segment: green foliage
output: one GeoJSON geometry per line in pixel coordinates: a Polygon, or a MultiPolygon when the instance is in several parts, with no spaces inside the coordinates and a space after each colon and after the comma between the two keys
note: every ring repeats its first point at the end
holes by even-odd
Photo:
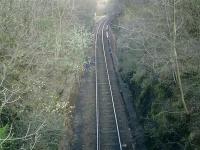
{"type": "Polygon", "coordinates": [[[172,47],[173,35],[174,37],[173,29],[174,25],[173,18],[173,0],[160,1],[156,0],[145,3],[138,4],[133,1],[127,0],[122,14],[116,22],[119,23],[113,27],[119,27],[115,30],[118,35],[118,48],[119,66],[122,77],[129,86],[133,94],[135,104],[140,120],[144,127],[147,147],[151,150],[175,150],[173,149],[181,150],[186,149],[188,150],[199,149],[200,146],[198,142],[199,138],[199,124],[200,117],[199,113],[200,109],[199,100],[200,95],[199,91],[200,87],[199,80],[200,71],[199,52],[199,26],[200,22],[199,11],[200,4],[198,0],[193,0],[189,1],[185,0],[176,2],[176,27],[177,31],[176,40],[176,46],[182,86],[186,103],[190,113],[185,115],[183,105],[181,101],[181,96],[177,78],[177,70],[175,63],[174,53],[172,47]]]}
{"type": "Polygon", "coordinates": [[[5,139],[7,135],[8,125],[5,126],[0,128],[0,139],[5,139]]]}

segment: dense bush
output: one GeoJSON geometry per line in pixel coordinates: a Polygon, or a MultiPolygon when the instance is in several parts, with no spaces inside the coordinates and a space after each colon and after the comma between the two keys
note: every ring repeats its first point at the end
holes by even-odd
{"type": "Polygon", "coordinates": [[[132,91],[134,98],[134,102],[142,124],[143,124],[146,137],[146,143],[149,149],[155,150],[158,149],[168,150],[177,149],[200,149],[199,140],[199,134],[200,128],[199,123],[200,117],[199,113],[200,109],[199,100],[200,95],[199,91],[200,87],[199,80],[200,73],[199,66],[199,43],[200,37],[199,33],[200,27],[199,12],[200,4],[198,0],[184,0],[180,1],[168,0],[161,1],[155,0],[150,0],[145,3],[135,3],[136,1],[127,0],[121,17],[118,20],[119,23],[113,27],[118,35],[118,48],[119,66],[122,77],[129,85],[132,91]]]}
{"type": "MultiPolygon", "coordinates": [[[[91,43],[91,35],[89,29],[91,29],[93,11],[81,3],[72,5],[69,0],[1,0],[0,3],[0,105],[0,149],[10,150],[19,149],[58,149],[63,135],[69,136],[66,143],[70,143],[71,127],[71,114],[73,110],[73,102],[72,98],[75,91],[78,80],[81,73],[86,50],[88,49],[91,43]],[[85,20],[80,15],[80,9],[88,13],[86,27],[85,20]]],[[[86,4],[94,5],[88,0],[86,4]]]]}

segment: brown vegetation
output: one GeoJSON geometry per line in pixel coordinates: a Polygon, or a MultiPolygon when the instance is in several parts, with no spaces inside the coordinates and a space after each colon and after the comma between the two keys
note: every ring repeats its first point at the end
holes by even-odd
{"type": "Polygon", "coordinates": [[[70,98],[74,91],[76,83],[81,73],[85,55],[85,52],[91,44],[91,35],[89,32],[91,28],[93,16],[93,2],[88,0],[83,3],[80,0],[73,3],[69,0],[0,0],[0,104],[0,149],[57,149],[63,135],[71,132],[69,125],[73,108],[70,98]]]}

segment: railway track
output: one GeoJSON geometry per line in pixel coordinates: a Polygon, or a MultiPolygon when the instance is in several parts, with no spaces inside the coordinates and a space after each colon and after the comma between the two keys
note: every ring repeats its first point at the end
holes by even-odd
{"type": "Polygon", "coordinates": [[[109,34],[108,30],[109,24],[109,18],[105,18],[100,21],[96,31],[95,46],[95,64],[96,86],[96,96],[95,100],[96,110],[96,150],[132,150],[134,149],[131,143],[132,138],[129,130],[127,117],[126,116],[119,87],[117,84],[117,81],[114,68],[114,65],[111,58],[111,53],[109,48],[110,46],[108,42],[109,34]]]}

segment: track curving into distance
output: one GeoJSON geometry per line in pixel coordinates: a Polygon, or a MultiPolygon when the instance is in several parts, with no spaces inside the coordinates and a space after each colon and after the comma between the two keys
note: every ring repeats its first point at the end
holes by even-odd
{"type": "Polygon", "coordinates": [[[113,90],[111,82],[111,77],[109,73],[109,69],[108,64],[106,53],[104,40],[105,40],[104,34],[105,30],[105,27],[108,25],[109,19],[105,18],[100,21],[100,22],[97,28],[95,40],[95,54],[96,86],[96,138],[97,136],[96,145],[96,149],[99,150],[122,150],[122,145],[119,126],[118,124],[118,120],[115,105],[113,93],[113,90]]]}

